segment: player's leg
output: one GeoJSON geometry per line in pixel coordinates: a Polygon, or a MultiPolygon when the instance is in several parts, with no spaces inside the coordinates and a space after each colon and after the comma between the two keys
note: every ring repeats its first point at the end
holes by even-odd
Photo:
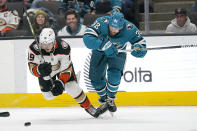
{"type": "Polygon", "coordinates": [[[106,96],[107,91],[106,93],[106,72],[107,64],[106,66],[107,62],[107,59],[103,52],[98,52],[100,51],[93,50],[92,52],[91,61],[90,59],[90,64],[89,77],[91,81],[91,83],[93,87],[96,91],[99,96],[100,96],[99,101],[101,104],[102,105],[97,108],[102,112],[100,113],[104,113],[107,109],[106,100],[107,97],[106,96]]]}
{"type": "Polygon", "coordinates": [[[99,52],[99,51],[94,50],[93,49],[91,58],[90,62],[89,77],[91,81],[92,86],[96,91],[97,93],[100,97],[100,101],[105,101],[106,97],[106,77],[105,77],[107,65],[106,66],[107,60],[103,52],[99,52]]]}
{"type": "Polygon", "coordinates": [[[126,54],[124,53],[119,53],[117,57],[113,58],[110,58],[108,61],[108,69],[107,74],[108,78],[107,87],[107,95],[108,99],[107,97],[108,109],[109,111],[114,112],[118,109],[117,108],[115,104],[114,99],[116,98],[115,96],[118,90],[122,74],[123,74],[123,70],[126,58],[126,54]]]}
{"type": "Polygon", "coordinates": [[[99,114],[97,114],[96,110],[92,105],[89,100],[87,96],[79,86],[78,81],[80,80],[77,80],[73,67],[74,66],[69,66],[71,67],[66,70],[62,72],[58,75],[59,79],[63,81],[65,84],[65,91],[75,99],[77,103],[79,103],[81,107],[83,107],[88,113],[94,117],[98,117],[99,114]]]}
{"type": "Polygon", "coordinates": [[[79,86],[77,82],[74,80],[75,81],[70,81],[65,84],[65,91],[75,99],[78,104],[80,104],[80,106],[84,108],[88,113],[94,117],[98,117],[99,116],[99,112],[98,114],[97,111],[92,105],[89,100],[87,96],[79,86]]]}

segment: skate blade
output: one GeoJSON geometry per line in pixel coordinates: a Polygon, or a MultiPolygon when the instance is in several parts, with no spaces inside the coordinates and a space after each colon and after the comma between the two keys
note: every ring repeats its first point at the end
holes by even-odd
{"type": "Polygon", "coordinates": [[[114,112],[110,112],[109,110],[109,112],[112,118],[113,116],[114,118],[114,112]]]}

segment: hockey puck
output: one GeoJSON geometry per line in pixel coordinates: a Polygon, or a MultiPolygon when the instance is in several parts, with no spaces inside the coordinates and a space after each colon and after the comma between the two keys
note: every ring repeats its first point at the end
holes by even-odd
{"type": "Polygon", "coordinates": [[[31,122],[25,122],[24,126],[31,126],[31,122]]]}

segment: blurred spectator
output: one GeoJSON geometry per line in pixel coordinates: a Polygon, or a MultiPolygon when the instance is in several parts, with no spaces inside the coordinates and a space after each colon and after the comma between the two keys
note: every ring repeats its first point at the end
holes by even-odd
{"type": "Polygon", "coordinates": [[[137,4],[136,0],[122,0],[122,12],[124,15],[126,20],[127,20],[133,23],[138,27],[139,27],[138,15],[137,8],[137,4]]]}
{"type": "Polygon", "coordinates": [[[6,4],[7,0],[1,0],[0,3],[0,28],[1,34],[0,34],[1,36],[5,36],[6,32],[6,31],[11,30],[17,29],[19,25],[20,21],[20,18],[17,11],[15,10],[9,9],[9,8],[6,4]]]}
{"type": "Polygon", "coordinates": [[[134,9],[135,7],[135,1],[133,0],[122,0],[122,12],[126,14],[131,13],[127,10],[130,9],[134,9]]]}
{"type": "Polygon", "coordinates": [[[196,2],[192,5],[191,12],[197,12],[197,0],[194,1],[196,2]]]}
{"type": "MultiPolygon", "coordinates": [[[[144,8],[144,0],[136,0],[137,4],[138,6],[139,4],[139,13],[144,13],[145,9],[144,8]]],[[[149,12],[152,13],[154,12],[154,8],[153,7],[154,3],[153,0],[149,0],[149,12]]]]}
{"type": "Polygon", "coordinates": [[[177,8],[176,10],[175,8],[175,14],[176,18],[171,21],[171,24],[168,25],[166,31],[166,33],[192,33],[197,31],[196,25],[192,23],[191,22],[187,14],[187,11],[185,9],[181,8],[177,8]]]}
{"type": "Polygon", "coordinates": [[[24,3],[27,4],[31,3],[35,0],[24,0],[24,3]]]}
{"type": "Polygon", "coordinates": [[[94,0],[93,9],[91,12],[91,14],[111,14],[111,11],[114,9],[121,11],[122,7],[122,3],[121,0],[94,0]]]}
{"type": "Polygon", "coordinates": [[[90,10],[89,2],[92,0],[80,0],[76,1],[70,0],[63,0],[63,2],[59,4],[58,14],[63,15],[64,15],[66,11],[70,10],[74,10],[81,16],[79,17],[83,17],[86,13],[89,13],[91,9],[90,10]]]}
{"type": "Polygon", "coordinates": [[[39,10],[35,12],[34,20],[33,27],[34,31],[36,35],[39,35],[43,28],[51,27],[50,26],[48,21],[48,17],[46,13],[47,12],[41,11],[43,10],[39,10]]]}
{"type": "Polygon", "coordinates": [[[38,8],[38,3],[44,1],[60,1],[58,0],[33,0],[32,5],[31,3],[31,8],[38,8]]]}
{"type": "Polygon", "coordinates": [[[75,12],[77,11],[72,10],[68,10],[67,12],[66,10],[65,17],[66,26],[61,29],[58,33],[58,36],[76,36],[83,35],[86,28],[86,26],[81,24],[79,20],[79,15],[75,12]]]}
{"type": "Polygon", "coordinates": [[[33,0],[33,1],[30,8],[39,8],[37,7],[39,2],[44,1],[46,0],[33,0]]]}
{"type": "Polygon", "coordinates": [[[64,0],[63,3],[60,4],[59,9],[59,14],[64,14],[64,12],[70,9],[74,9],[78,12],[81,17],[83,17],[86,13],[97,14],[110,14],[112,9],[116,9],[121,10],[121,6],[122,6],[121,0],[82,0],[74,1],[68,0],[64,0]]]}
{"type": "Polygon", "coordinates": [[[42,29],[45,28],[49,27],[53,29],[54,29],[54,30],[57,34],[57,29],[56,29],[57,27],[55,18],[54,18],[52,13],[46,9],[44,8],[35,8],[37,9],[30,8],[32,9],[28,9],[28,15],[32,24],[34,31],[36,35],[39,35],[42,29]]]}
{"type": "Polygon", "coordinates": [[[195,24],[196,26],[197,24],[197,0],[195,0],[195,2],[192,6],[190,13],[188,13],[188,17],[190,18],[191,22],[195,24]]]}

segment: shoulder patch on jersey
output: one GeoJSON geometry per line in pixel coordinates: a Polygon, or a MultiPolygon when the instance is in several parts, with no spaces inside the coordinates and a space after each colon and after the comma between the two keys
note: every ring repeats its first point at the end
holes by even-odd
{"type": "Polygon", "coordinates": [[[132,30],[133,26],[132,24],[127,24],[126,27],[128,30],[132,30]]]}
{"type": "Polygon", "coordinates": [[[62,40],[61,43],[63,49],[67,49],[69,45],[68,46],[68,42],[67,44],[66,42],[62,40]]]}
{"type": "Polygon", "coordinates": [[[108,23],[108,18],[107,20],[104,16],[102,19],[103,24],[104,23],[108,23]]]}
{"type": "Polygon", "coordinates": [[[2,18],[0,18],[0,26],[6,25],[6,21],[2,18]]]}
{"type": "Polygon", "coordinates": [[[69,44],[63,40],[59,39],[59,41],[57,38],[58,48],[55,49],[54,55],[59,54],[65,55],[69,55],[71,50],[69,44]]]}
{"type": "Polygon", "coordinates": [[[34,44],[33,47],[36,51],[40,51],[39,50],[38,44],[34,44]]]}
{"type": "Polygon", "coordinates": [[[14,10],[12,11],[13,15],[18,16],[18,14],[17,10],[14,10]]]}
{"type": "Polygon", "coordinates": [[[38,46],[35,41],[29,46],[30,50],[32,50],[33,53],[37,55],[40,55],[40,51],[38,46]]]}

